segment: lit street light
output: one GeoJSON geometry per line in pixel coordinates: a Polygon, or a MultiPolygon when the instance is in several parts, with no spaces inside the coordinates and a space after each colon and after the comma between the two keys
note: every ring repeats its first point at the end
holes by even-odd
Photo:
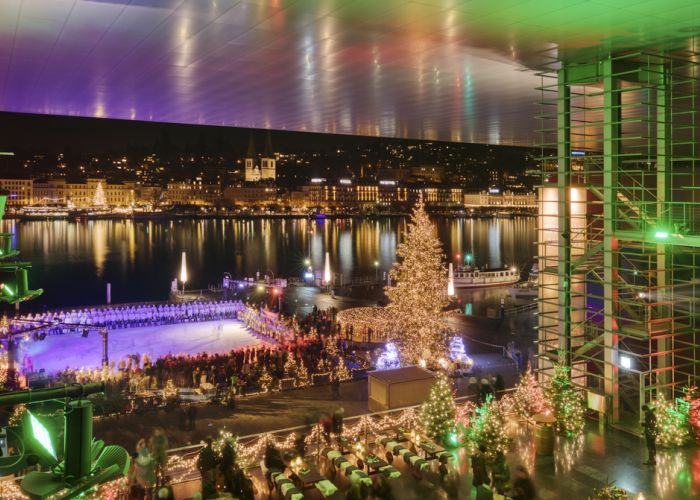
{"type": "Polygon", "coordinates": [[[375,270],[375,281],[378,281],[378,272],[379,262],[375,260],[374,262],[375,270]]]}

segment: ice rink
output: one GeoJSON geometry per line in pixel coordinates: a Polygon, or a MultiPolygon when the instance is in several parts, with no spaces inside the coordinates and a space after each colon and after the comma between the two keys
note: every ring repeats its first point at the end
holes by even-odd
{"type": "MultiPolygon", "coordinates": [[[[121,358],[129,354],[147,354],[152,359],[168,354],[194,354],[203,352],[212,353],[223,353],[237,348],[264,343],[246,329],[244,324],[236,320],[228,320],[176,324],[109,330],[108,345],[109,360],[116,365],[121,358]]],[[[77,369],[82,367],[92,368],[101,366],[102,352],[102,337],[94,331],[87,338],[83,338],[79,333],[47,336],[43,341],[23,341],[20,346],[19,362],[22,363],[25,355],[30,356],[35,372],[43,368],[49,374],[68,367],[77,369]]]]}

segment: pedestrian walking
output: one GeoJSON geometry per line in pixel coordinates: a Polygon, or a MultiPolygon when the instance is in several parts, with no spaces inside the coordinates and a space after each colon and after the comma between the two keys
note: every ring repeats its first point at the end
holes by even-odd
{"type": "Polygon", "coordinates": [[[644,412],[644,421],[642,424],[644,428],[644,432],[648,454],[648,459],[643,463],[646,465],[656,465],[656,447],[657,425],[657,421],[655,413],[652,407],[645,405],[641,408],[644,412]]]}

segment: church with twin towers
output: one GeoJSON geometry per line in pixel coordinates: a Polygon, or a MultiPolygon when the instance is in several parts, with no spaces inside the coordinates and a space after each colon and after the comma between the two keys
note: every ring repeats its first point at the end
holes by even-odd
{"type": "Polygon", "coordinates": [[[253,131],[251,132],[248,150],[245,160],[245,182],[275,181],[276,177],[276,159],[272,151],[271,142],[271,136],[268,130],[266,137],[266,142],[263,154],[258,164],[255,148],[253,131]]]}

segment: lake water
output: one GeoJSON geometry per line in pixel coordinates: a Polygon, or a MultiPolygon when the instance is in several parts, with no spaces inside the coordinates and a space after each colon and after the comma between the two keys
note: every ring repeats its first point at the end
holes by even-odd
{"type": "MultiPolygon", "coordinates": [[[[21,252],[21,259],[33,261],[29,286],[45,288],[44,295],[21,308],[61,307],[104,303],[106,282],[112,282],[112,302],[129,302],[167,299],[171,279],[178,275],[182,251],[187,253],[189,289],[206,288],[209,284],[220,283],[223,273],[228,272],[235,277],[255,276],[256,272],[285,277],[302,275],[306,267],[304,262],[308,258],[315,271],[323,268],[325,252],[329,252],[333,272],[349,277],[382,275],[394,262],[397,243],[407,228],[407,219],[401,218],[314,220],[301,219],[216,220],[132,221],[2,221],[2,231],[15,233],[16,245],[21,252]]],[[[535,218],[473,219],[439,218],[435,219],[447,258],[456,263],[458,254],[472,253],[477,265],[493,267],[512,264],[525,269],[531,265],[535,249],[535,218]]]]}

